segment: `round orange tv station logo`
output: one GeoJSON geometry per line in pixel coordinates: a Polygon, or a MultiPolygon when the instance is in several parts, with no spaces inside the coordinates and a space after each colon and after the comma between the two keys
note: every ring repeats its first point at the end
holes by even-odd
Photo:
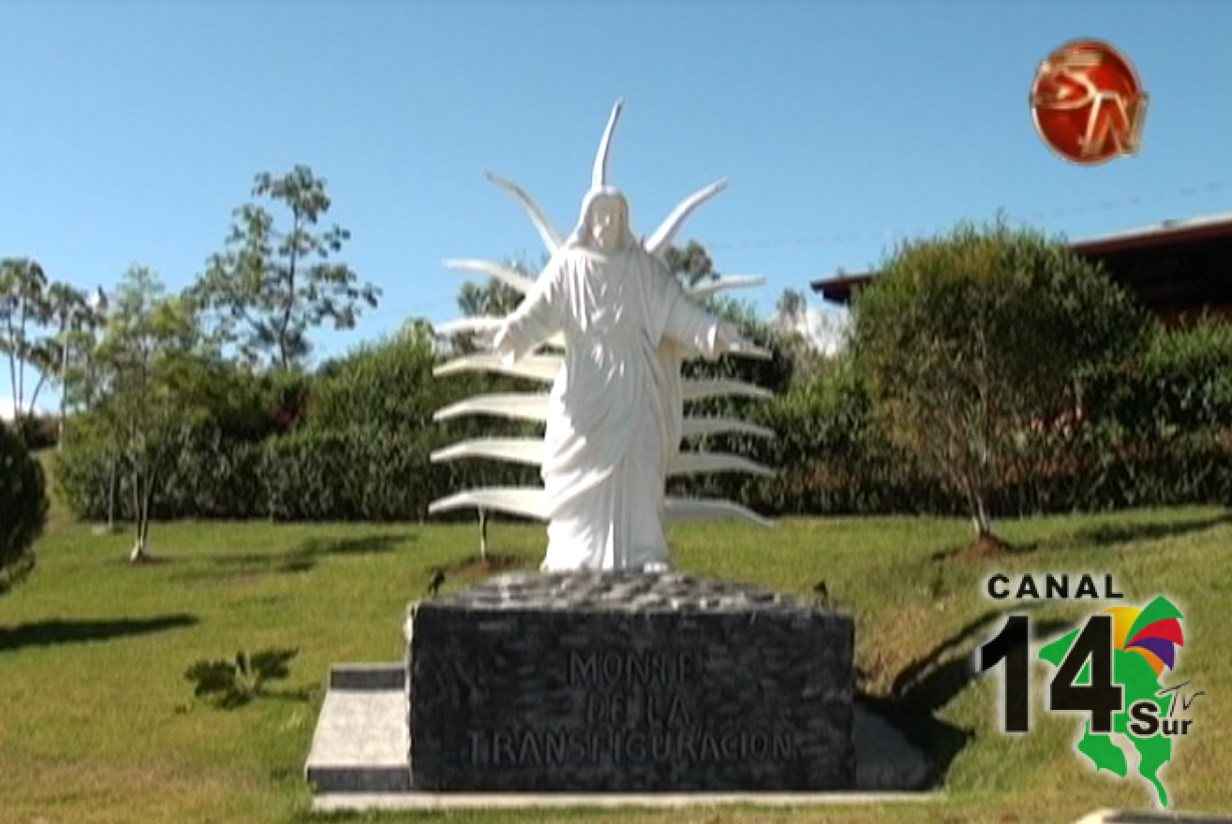
{"type": "Polygon", "coordinates": [[[1051,150],[1066,160],[1083,165],[1103,163],[1115,157],[1135,154],[1139,147],[1148,98],[1132,65],[1126,57],[1106,42],[1093,39],[1069,41],[1052,52],[1038,65],[1029,96],[1031,110],[1037,133],[1051,150]]]}

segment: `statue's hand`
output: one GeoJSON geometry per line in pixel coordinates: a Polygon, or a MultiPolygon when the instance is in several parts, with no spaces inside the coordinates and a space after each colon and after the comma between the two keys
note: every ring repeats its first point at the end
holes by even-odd
{"type": "Polygon", "coordinates": [[[503,327],[503,321],[498,319],[490,319],[485,322],[475,324],[472,330],[473,340],[475,345],[485,350],[491,350],[495,348],[496,338],[499,332],[503,327]]]}
{"type": "Polygon", "coordinates": [[[772,359],[772,353],[743,339],[735,328],[727,323],[719,323],[717,338],[720,351],[725,351],[734,355],[764,360],[772,359]]]}
{"type": "Polygon", "coordinates": [[[467,317],[461,319],[437,325],[434,329],[436,335],[442,337],[451,337],[460,335],[468,337],[474,345],[482,349],[491,349],[497,332],[504,322],[504,318],[490,317],[467,317]]]}

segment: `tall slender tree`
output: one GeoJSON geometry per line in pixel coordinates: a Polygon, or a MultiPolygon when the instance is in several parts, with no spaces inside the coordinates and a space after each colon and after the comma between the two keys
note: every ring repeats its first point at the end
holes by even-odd
{"type": "Polygon", "coordinates": [[[79,347],[78,335],[91,323],[91,308],[84,292],[65,283],[54,282],[47,289],[47,312],[51,326],[50,334],[45,338],[42,348],[42,356],[45,366],[40,380],[50,378],[60,389],[57,448],[62,448],[65,431],[65,418],[70,394],[68,386],[70,362],[74,349],[79,347]]]}
{"type": "Polygon", "coordinates": [[[13,409],[13,420],[15,428],[19,433],[23,432],[22,419],[28,407],[33,407],[33,398],[27,403],[26,392],[26,366],[39,369],[43,364],[36,332],[49,319],[50,309],[47,299],[48,280],[41,266],[34,260],[27,258],[7,258],[0,261],[0,352],[7,354],[13,409]]]}
{"type": "Polygon", "coordinates": [[[210,257],[206,270],[189,293],[198,306],[214,312],[219,339],[237,346],[242,357],[252,363],[266,363],[283,370],[303,365],[310,351],[309,331],[328,322],[336,329],[352,329],[363,305],[376,307],[380,288],[359,282],[358,274],[346,264],[333,259],[350,237],[350,231],[335,224],[318,231],[318,224],[331,207],[325,180],[316,176],[308,166],[298,165],[288,173],[277,177],[268,172],[256,174],[252,195],[277,205],[289,212],[290,228],[276,229],[274,214],[264,205],[250,202],[237,208],[224,251],[210,257]]]}
{"type": "Polygon", "coordinates": [[[129,560],[139,562],[149,558],[149,529],[156,490],[165,480],[193,426],[204,412],[198,399],[210,357],[189,302],[180,297],[168,297],[155,272],[136,265],[128,271],[117,293],[97,356],[104,379],[104,394],[95,407],[125,478],[124,488],[131,497],[135,520],[135,542],[129,560]]]}

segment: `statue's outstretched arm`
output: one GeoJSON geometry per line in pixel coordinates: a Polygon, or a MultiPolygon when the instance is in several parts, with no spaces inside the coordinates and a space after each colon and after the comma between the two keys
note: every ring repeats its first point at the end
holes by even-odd
{"type": "Polygon", "coordinates": [[[683,345],[688,353],[701,355],[707,358],[715,358],[724,354],[768,360],[773,356],[770,352],[745,340],[734,325],[713,314],[689,298],[675,277],[662,278],[657,287],[657,299],[667,310],[663,331],[664,337],[683,345]]]}
{"type": "Polygon", "coordinates": [[[507,363],[511,363],[524,357],[562,329],[561,308],[562,301],[560,281],[557,269],[551,264],[536,282],[520,305],[495,332],[493,339],[493,349],[507,363]]]}

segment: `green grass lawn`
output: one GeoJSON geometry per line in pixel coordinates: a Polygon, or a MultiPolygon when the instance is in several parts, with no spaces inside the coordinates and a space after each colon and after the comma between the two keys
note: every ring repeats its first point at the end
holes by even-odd
{"type": "MultiPolygon", "coordinates": [[[[57,509],[38,547],[38,567],[30,579],[0,601],[0,822],[280,822],[306,819],[311,793],[300,777],[331,662],[399,660],[403,654],[401,626],[406,604],[424,594],[432,568],[473,554],[475,527],[445,525],[202,523],[155,524],[150,536],[159,563],[131,568],[125,561],[129,534],[95,535],[57,509]],[[299,647],[289,679],[276,685],[274,694],[232,712],[195,701],[183,671],[195,660],[278,646],[299,647]]],[[[823,577],[835,602],[855,617],[862,689],[908,722],[911,733],[943,763],[939,798],[921,804],[781,810],[714,808],[662,812],[578,810],[356,817],[360,820],[707,822],[800,821],[1069,821],[1097,807],[1152,808],[1145,782],[1096,776],[1072,751],[1076,720],[1047,718],[1034,698],[1032,733],[1012,739],[997,732],[997,679],[971,680],[962,661],[1001,627],[1001,614],[1015,607],[981,597],[982,579],[993,569],[1112,572],[1131,603],[1140,605],[1156,593],[1174,596],[1184,612],[1187,642],[1175,677],[1208,694],[1193,709],[1197,724],[1162,774],[1179,811],[1232,810],[1231,638],[1232,523],[1219,508],[1183,508],[1004,522],[1003,537],[1030,550],[1007,559],[937,560],[932,556],[968,541],[967,524],[956,520],[911,518],[791,519],[772,532],[732,525],[690,525],[671,534],[677,565],[690,572],[764,584],[803,596],[823,577]]],[[[490,532],[494,548],[535,566],[545,544],[542,527],[496,523],[490,532]]],[[[1033,607],[1033,622],[1057,628],[1104,605],[1087,603],[1033,607]]],[[[1035,694],[1047,669],[1035,668],[1035,694]]]]}

